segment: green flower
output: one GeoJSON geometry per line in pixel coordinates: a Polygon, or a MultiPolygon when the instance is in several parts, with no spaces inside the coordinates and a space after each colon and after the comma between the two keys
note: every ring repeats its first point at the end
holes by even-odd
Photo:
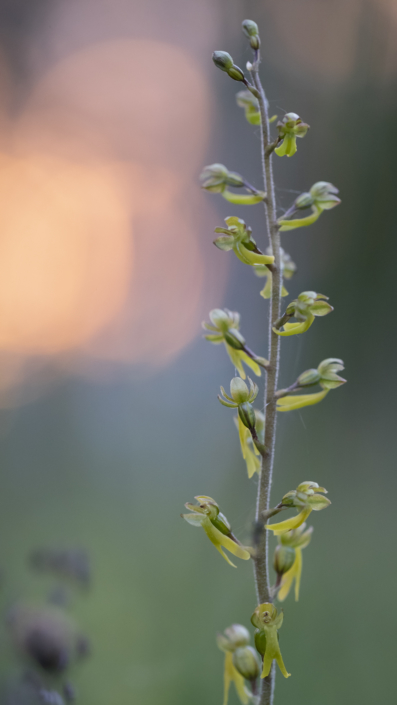
{"type": "Polygon", "coordinates": [[[214,244],[220,249],[226,251],[233,250],[239,260],[245,264],[252,266],[265,265],[274,263],[274,257],[270,255],[264,255],[257,247],[256,243],[251,234],[252,232],[251,228],[247,227],[244,221],[234,216],[224,219],[228,229],[220,227],[215,229],[215,233],[222,233],[221,236],[215,239],[214,244]]]}
{"type": "Polygon", "coordinates": [[[278,221],[281,232],[291,230],[305,226],[310,225],[316,221],[324,210],[329,210],[340,204],[341,200],[337,197],[338,189],[329,182],[320,181],[313,185],[309,192],[301,194],[295,201],[294,205],[291,210],[291,215],[298,210],[303,210],[311,206],[312,214],[304,218],[288,219],[285,216],[278,221]]]}
{"type": "Polygon", "coordinates": [[[252,403],[256,398],[259,390],[257,385],[248,377],[249,389],[243,380],[239,377],[235,377],[231,380],[230,387],[230,396],[226,394],[225,389],[221,386],[221,392],[222,396],[218,395],[218,398],[221,404],[229,408],[237,408],[239,418],[243,424],[251,433],[256,441],[258,441],[255,427],[256,425],[256,418],[252,403]]]}
{"type": "Polygon", "coordinates": [[[265,678],[269,675],[273,661],[276,660],[283,675],[286,679],[290,676],[285,667],[279,646],[278,631],[281,627],[283,622],[283,613],[278,614],[277,610],[272,603],[265,603],[258,606],[251,617],[251,621],[257,630],[255,633],[255,644],[257,651],[263,656],[263,668],[261,678],[265,678]]]}
{"type": "Polygon", "coordinates": [[[287,113],[282,120],[277,123],[279,138],[283,140],[280,146],[275,148],[275,153],[281,157],[285,155],[289,157],[293,156],[297,152],[296,137],[303,138],[309,129],[309,125],[303,122],[297,114],[293,113],[287,113]]]}
{"type": "Polygon", "coordinates": [[[259,666],[256,654],[252,648],[248,646],[250,639],[250,635],[247,629],[243,625],[235,624],[225,630],[223,634],[217,634],[217,644],[220,650],[224,652],[225,656],[224,669],[224,696],[223,705],[227,705],[230,686],[233,681],[236,691],[242,705],[247,705],[253,694],[245,687],[245,680],[254,681],[259,674],[259,666]]]}
{"type": "Polygon", "coordinates": [[[284,336],[290,336],[302,333],[307,331],[313,323],[316,316],[324,316],[333,311],[333,307],[326,302],[328,297],[312,291],[305,291],[300,294],[297,299],[291,302],[288,306],[286,311],[286,315],[296,318],[299,322],[293,323],[286,322],[283,327],[283,331],[272,328],[277,335],[284,336]]]}
{"type": "Polygon", "coordinates": [[[302,567],[302,550],[310,543],[312,534],[313,528],[311,527],[305,531],[306,524],[305,522],[297,528],[290,530],[279,536],[278,540],[281,546],[290,548],[294,551],[295,555],[294,561],[290,569],[283,574],[280,588],[278,592],[277,596],[280,601],[284,601],[288,595],[295,580],[295,600],[299,601],[299,595],[302,567]]]}
{"type": "Polygon", "coordinates": [[[260,366],[267,367],[268,361],[254,354],[246,345],[245,339],[239,331],[240,315],[227,309],[213,309],[209,314],[211,324],[205,322],[202,324],[204,329],[210,331],[204,338],[214,344],[224,344],[229,357],[234,367],[236,367],[242,379],[247,378],[242,364],[245,363],[257,376],[261,376],[261,371],[260,366]]]}
{"type": "MultiPolygon", "coordinates": [[[[247,90],[237,92],[236,97],[237,105],[245,110],[245,117],[250,124],[255,125],[261,125],[261,117],[259,105],[257,98],[253,95],[251,91],[247,90]]],[[[273,115],[269,120],[269,123],[273,123],[277,119],[277,115],[273,115]]]]}
{"type": "MultiPolygon", "coordinates": [[[[234,420],[238,430],[242,454],[246,464],[248,476],[251,479],[255,473],[260,474],[261,465],[260,454],[253,441],[252,436],[249,430],[242,422],[239,416],[235,416],[234,420]]],[[[264,443],[264,423],[265,419],[264,414],[260,411],[255,409],[255,429],[260,442],[264,443]]]]}
{"type": "Polygon", "coordinates": [[[249,90],[244,90],[238,92],[236,96],[237,105],[244,109],[246,118],[249,123],[253,125],[261,125],[261,118],[258,100],[249,90]]]}
{"type": "Polygon", "coordinates": [[[299,376],[291,391],[297,391],[304,387],[318,384],[322,388],[322,392],[294,396],[288,394],[277,399],[277,410],[281,412],[296,410],[301,408],[319,403],[328,394],[329,390],[334,389],[346,383],[346,380],[336,373],[344,369],[344,365],[343,361],[337,358],[328,358],[320,363],[317,370],[313,369],[307,370],[299,376]]]}
{"type": "Polygon", "coordinates": [[[220,193],[227,201],[237,205],[250,205],[262,202],[266,195],[263,191],[258,191],[249,185],[241,175],[235,172],[231,172],[222,164],[215,163],[204,168],[200,176],[202,184],[202,188],[213,193],[220,193]],[[227,188],[228,186],[236,188],[244,188],[251,193],[247,194],[235,194],[227,188]]]}
{"type": "MultiPolygon", "coordinates": [[[[282,275],[284,279],[291,279],[297,268],[295,263],[292,260],[289,254],[285,252],[283,248],[280,247],[280,262],[282,275]]],[[[255,267],[254,272],[259,277],[266,277],[266,281],[265,285],[260,293],[261,296],[266,299],[270,298],[272,294],[272,273],[266,265],[255,267]]],[[[288,295],[288,292],[283,285],[281,295],[284,297],[288,295]]],[[[269,246],[266,250],[266,254],[271,254],[271,249],[269,246]]]]}
{"type": "Polygon", "coordinates": [[[312,511],[319,511],[329,506],[332,503],[322,494],[327,494],[327,491],[315,482],[308,481],[300,484],[296,490],[287,493],[283,498],[279,506],[298,509],[299,513],[296,516],[279,523],[265,525],[265,528],[273,531],[275,535],[279,536],[290,530],[299,528],[306,520],[312,511]]]}
{"type": "Polygon", "coordinates": [[[196,496],[197,505],[189,503],[185,504],[186,508],[194,513],[181,515],[188,523],[194,526],[202,526],[209,539],[224,558],[232,567],[236,567],[230,560],[223,550],[224,548],[237,557],[246,560],[251,559],[250,549],[241,545],[232,533],[230,525],[225,516],[220,512],[218,504],[211,497],[203,496],[196,496]]]}

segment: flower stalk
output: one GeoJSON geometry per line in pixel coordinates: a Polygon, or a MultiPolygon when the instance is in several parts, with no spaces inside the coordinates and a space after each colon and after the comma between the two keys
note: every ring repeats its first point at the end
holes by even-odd
{"type": "Polygon", "coordinates": [[[266,358],[252,351],[239,329],[240,314],[228,309],[214,309],[209,313],[210,323],[204,323],[205,337],[210,343],[223,345],[235,371],[228,394],[222,386],[218,399],[222,405],[237,412],[234,420],[249,478],[259,474],[254,527],[250,546],[244,546],[233,534],[229,523],[214,500],[207,496],[196,496],[197,504],[184,505],[193,513],[181,515],[190,525],[202,527],[210,541],[229,564],[235,567],[223,549],[243,560],[252,560],[258,604],[251,619],[255,628],[255,650],[248,645],[249,635],[243,625],[234,625],[218,637],[218,646],[225,652],[224,701],[226,705],[230,686],[233,681],[242,705],[273,705],[276,662],[284,678],[290,677],[281,655],[278,632],[285,616],[273,604],[275,600],[285,601],[295,582],[295,600],[299,598],[302,569],[302,551],[311,541],[312,527],[305,528],[309,515],[327,508],[331,503],[325,496],[326,490],[313,481],[300,482],[296,490],[288,491],[275,507],[270,504],[276,438],[277,412],[289,412],[321,402],[330,391],[343,385],[347,381],[337,374],[345,367],[339,358],[326,358],[317,367],[304,371],[288,387],[278,390],[281,339],[306,333],[317,317],[324,317],[333,311],[327,297],[312,290],[304,290],[281,311],[281,300],[289,294],[283,285],[283,275],[289,280],[297,269],[295,264],[281,246],[279,233],[310,225],[325,211],[339,204],[338,189],[329,182],[319,181],[307,192],[301,193],[282,218],[278,218],[273,173],[272,157],[293,156],[296,152],[296,138],[303,138],[310,127],[295,113],[289,112],[277,124],[278,137],[272,139],[269,126],[278,116],[268,116],[268,102],[259,76],[260,58],[260,39],[257,23],[245,19],[243,29],[254,55],[253,63],[246,63],[252,84],[227,52],[217,51],[213,54],[214,65],[235,81],[242,82],[248,90],[237,93],[237,104],[244,109],[248,124],[260,126],[263,192],[251,186],[245,177],[218,163],[205,167],[201,176],[202,186],[207,191],[219,194],[234,205],[254,206],[260,202],[264,205],[268,246],[264,252],[258,247],[250,226],[234,215],[225,218],[226,227],[217,227],[214,245],[224,252],[233,251],[238,260],[267,281],[259,295],[269,300],[267,328],[268,350],[266,358]],[[264,410],[253,407],[260,388],[246,374],[245,366],[264,381],[264,410]],[[270,571],[269,538],[271,531],[278,540],[272,563],[277,580],[271,586],[270,571]],[[268,522],[273,517],[292,508],[297,512],[283,521],[268,522]],[[302,218],[293,216],[310,207],[312,214],[302,218]],[[246,189],[249,194],[237,194],[229,189],[246,189]]]}

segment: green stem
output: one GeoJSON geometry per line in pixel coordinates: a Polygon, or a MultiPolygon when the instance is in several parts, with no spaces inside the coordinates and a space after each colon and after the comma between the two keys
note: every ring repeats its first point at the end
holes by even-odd
{"type": "MultiPolygon", "coordinates": [[[[261,145],[263,176],[267,199],[264,204],[270,243],[275,260],[272,271],[272,293],[269,320],[269,364],[267,377],[265,383],[265,445],[266,451],[262,459],[261,477],[258,489],[256,513],[256,522],[260,521],[263,514],[269,510],[275,447],[276,429],[276,394],[279,372],[280,346],[281,338],[272,331],[273,323],[280,318],[282,276],[280,264],[280,237],[276,214],[276,204],[272,165],[272,148],[268,118],[267,103],[263,87],[259,77],[259,68],[260,58],[259,53],[253,66],[252,73],[253,82],[258,95],[258,99],[261,116],[261,145]]],[[[254,564],[256,588],[259,603],[272,602],[269,575],[269,563],[268,532],[263,531],[254,564]]],[[[260,705],[272,705],[274,696],[275,669],[274,664],[268,678],[263,679],[260,700],[260,705]]]]}

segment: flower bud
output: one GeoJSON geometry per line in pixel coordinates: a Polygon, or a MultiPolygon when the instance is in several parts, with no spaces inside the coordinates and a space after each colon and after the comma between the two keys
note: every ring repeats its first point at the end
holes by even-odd
{"type": "Polygon", "coordinates": [[[332,184],[324,181],[320,181],[313,185],[310,192],[316,204],[322,209],[330,209],[337,205],[341,202],[336,194],[340,191],[332,184]]]}
{"type": "Polygon", "coordinates": [[[242,176],[235,172],[231,172],[222,164],[217,163],[205,166],[200,176],[200,180],[202,183],[202,188],[213,193],[221,193],[225,190],[226,186],[230,186],[238,188],[244,186],[244,180],[242,176]]]}
{"type": "Polygon", "coordinates": [[[250,646],[238,647],[233,655],[233,664],[237,671],[247,680],[252,681],[259,677],[260,671],[260,667],[258,657],[256,651],[250,646]]]}
{"type": "Polygon", "coordinates": [[[230,68],[232,68],[233,64],[233,60],[230,54],[226,52],[222,51],[214,51],[212,55],[212,59],[216,67],[223,71],[228,72],[230,68]]]}
{"type": "Polygon", "coordinates": [[[223,631],[228,641],[229,645],[229,650],[234,650],[237,648],[247,646],[250,640],[250,635],[248,630],[242,625],[238,624],[234,624],[223,631]]]}
{"type": "Polygon", "coordinates": [[[224,338],[227,344],[231,347],[237,350],[243,350],[245,346],[245,340],[241,333],[236,329],[232,329],[224,332],[224,338]]]}
{"type": "Polygon", "coordinates": [[[335,358],[328,358],[320,363],[318,367],[318,371],[321,377],[320,384],[324,389],[333,389],[340,386],[347,381],[341,377],[336,373],[344,369],[344,364],[342,360],[335,358]]]}
{"type": "Polygon", "coordinates": [[[289,546],[277,545],[275,550],[274,557],[274,563],[273,563],[276,573],[280,576],[287,572],[292,566],[295,560],[295,550],[289,546]]]}
{"type": "Polygon", "coordinates": [[[302,209],[302,210],[312,206],[314,202],[314,198],[313,197],[310,193],[306,192],[304,192],[300,196],[299,195],[295,201],[295,205],[298,209],[302,209]]]}
{"type": "Polygon", "coordinates": [[[255,50],[259,49],[260,45],[259,31],[258,26],[254,21],[250,20],[244,20],[242,24],[242,29],[244,33],[250,40],[250,44],[251,48],[255,50]]]}
{"type": "Polygon", "coordinates": [[[230,387],[231,396],[237,404],[241,404],[247,401],[249,397],[249,391],[247,386],[243,380],[239,377],[235,377],[231,380],[230,387]]]}
{"type": "Polygon", "coordinates": [[[233,80],[240,81],[244,81],[245,77],[243,72],[238,66],[234,65],[228,70],[228,74],[233,80]]]}
{"type": "Polygon", "coordinates": [[[255,425],[256,421],[255,412],[252,405],[248,402],[245,402],[238,405],[238,413],[240,418],[242,422],[251,432],[255,429],[255,425]]]}
{"type": "Polygon", "coordinates": [[[266,633],[265,631],[257,630],[254,637],[255,642],[255,646],[258,652],[263,656],[265,655],[266,649],[266,633]]]}
{"type": "Polygon", "coordinates": [[[212,309],[209,314],[210,319],[213,324],[219,331],[223,332],[227,331],[231,328],[237,328],[239,324],[240,319],[240,315],[236,312],[229,311],[228,309],[212,309]]]}
{"type": "Polygon", "coordinates": [[[320,381],[321,377],[317,369],[310,369],[300,374],[297,380],[299,387],[303,387],[315,385],[320,381]]]}

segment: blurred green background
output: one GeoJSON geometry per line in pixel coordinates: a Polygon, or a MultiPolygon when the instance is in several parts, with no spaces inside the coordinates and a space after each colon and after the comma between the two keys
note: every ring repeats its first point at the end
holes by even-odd
{"type": "MultiPolygon", "coordinates": [[[[198,189],[199,164],[222,162],[260,186],[259,131],[247,124],[233,97],[240,87],[210,65],[212,49],[227,49],[241,67],[250,57],[239,23],[248,16],[260,24],[263,50],[262,74],[273,115],[295,110],[312,128],[293,159],[274,159],[280,212],[319,179],[338,185],[343,204],[309,228],[284,234],[283,245],[299,267],[288,288],[293,297],[306,288],[327,294],[336,311],[325,320],[318,320],[306,336],[283,341],[281,385],[288,385],[302,371],[333,355],[345,361],[348,385],[329,395],[322,405],[279,417],[273,502],[305,479],[315,480],[327,488],[333,507],[313,518],[314,536],[305,556],[300,602],[287,599],[281,639],[284,659],[292,679],[277,678],[276,705],[394,704],[397,612],[396,608],[395,445],[395,297],[397,157],[397,9],[393,0],[215,0],[134,1],[32,2],[1,0],[0,35],[8,95],[7,124],[16,124],[37,82],[63,57],[95,44],[119,38],[160,42],[182,49],[194,61],[208,95],[210,122],[192,173],[186,176],[190,191],[177,181],[174,207],[190,212],[215,298],[194,308],[192,334],[162,360],[161,342],[146,357],[99,360],[79,344],[56,352],[3,347],[6,375],[14,355],[23,360],[23,374],[12,378],[1,413],[0,561],[3,614],[14,601],[45,600],[49,581],[29,571],[27,556],[38,546],[84,547],[89,553],[93,572],[92,587],[77,594],[69,610],[91,641],[92,655],[70,674],[81,704],[162,705],[221,703],[223,657],[215,645],[215,634],[234,622],[248,624],[255,602],[251,565],[240,563],[234,572],[199,533],[179,519],[184,503],[200,493],[215,497],[242,541],[249,541],[257,481],[248,482],[231,415],[215,399],[220,384],[227,386],[233,371],[221,348],[203,343],[199,322],[209,307],[224,306],[241,312],[243,332],[252,348],[266,354],[267,305],[258,294],[262,283],[235,260],[223,271],[225,255],[211,246],[213,229],[232,213],[247,219],[260,246],[265,244],[262,207],[238,208],[198,189]]],[[[187,326],[187,320],[157,318],[155,304],[142,328],[126,344],[127,350],[164,320],[169,341],[187,326]]],[[[22,669],[3,629],[2,687],[22,669]]],[[[154,124],[167,120],[179,75],[166,72],[158,62],[159,79],[172,99],[154,115],[154,124]]],[[[182,268],[172,281],[178,301],[194,296],[182,268]]],[[[178,100],[189,103],[197,87],[188,83],[178,100]]],[[[196,141],[195,130],[185,123],[187,143],[196,141]]],[[[145,294],[130,304],[145,312],[145,294]]],[[[183,226],[177,225],[174,246],[185,237],[183,226]]],[[[162,235],[173,229],[171,209],[162,235]]],[[[118,146],[118,160],[132,158],[118,146]]],[[[151,195],[154,212],[158,208],[156,191],[151,195]]],[[[145,117],[145,106],[138,102],[136,110],[145,117]]],[[[160,300],[164,291],[159,287],[152,295],[160,300]]],[[[180,162],[190,158],[181,147],[180,162]]],[[[168,282],[166,259],[162,277],[168,282]]]]}

